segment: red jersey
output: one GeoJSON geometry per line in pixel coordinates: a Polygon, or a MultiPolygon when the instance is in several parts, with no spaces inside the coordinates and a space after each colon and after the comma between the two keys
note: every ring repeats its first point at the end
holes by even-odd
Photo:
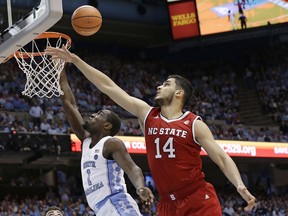
{"type": "Polygon", "coordinates": [[[187,111],[180,117],[176,119],[168,119],[161,115],[160,108],[152,108],[147,114],[144,124],[145,124],[145,138],[149,167],[157,189],[160,195],[173,192],[185,187],[193,188],[199,186],[199,183],[204,182],[204,175],[202,172],[202,161],[200,157],[201,146],[199,145],[195,139],[194,130],[194,124],[196,120],[201,120],[201,118],[192,113],[187,111]]]}

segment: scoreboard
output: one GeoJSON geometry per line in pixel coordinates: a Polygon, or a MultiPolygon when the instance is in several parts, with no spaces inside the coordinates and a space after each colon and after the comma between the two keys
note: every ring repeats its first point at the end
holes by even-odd
{"type": "Polygon", "coordinates": [[[247,28],[254,28],[262,26],[261,27],[288,22],[288,0],[216,0],[166,0],[168,9],[171,29],[172,35],[175,40],[179,39],[190,38],[207,35],[233,31],[246,30],[241,27],[240,17],[244,15],[247,19],[247,28]]]}

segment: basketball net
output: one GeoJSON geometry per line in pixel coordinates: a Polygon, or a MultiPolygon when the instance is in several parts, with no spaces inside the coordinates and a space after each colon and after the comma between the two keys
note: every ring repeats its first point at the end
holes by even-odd
{"type": "Polygon", "coordinates": [[[44,50],[50,46],[60,48],[64,44],[68,50],[71,45],[71,38],[65,34],[54,32],[44,32],[33,40],[27,45],[19,49],[14,55],[19,67],[25,74],[27,79],[24,90],[21,94],[31,98],[34,96],[51,98],[52,96],[58,97],[64,94],[60,86],[60,75],[63,69],[64,69],[65,61],[59,59],[55,60],[51,60],[51,56],[46,55],[44,50]]]}

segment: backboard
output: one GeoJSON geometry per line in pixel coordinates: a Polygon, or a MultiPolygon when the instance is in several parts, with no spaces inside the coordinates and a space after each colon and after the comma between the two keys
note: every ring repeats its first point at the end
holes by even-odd
{"type": "Polygon", "coordinates": [[[63,15],[63,11],[62,0],[0,0],[0,64],[3,62],[16,51],[28,43],[42,33],[46,31],[59,21],[63,15]]]}

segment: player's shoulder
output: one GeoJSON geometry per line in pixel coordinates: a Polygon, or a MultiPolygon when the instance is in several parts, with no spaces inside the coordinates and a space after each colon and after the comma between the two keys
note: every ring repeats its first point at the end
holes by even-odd
{"type": "Polygon", "coordinates": [[[150,110],[149,109],[146,115],[145,122],[148,121],[155,119],[157,119],[161,113],[161,109],[158,107],[151,107],[150,110]]]}
{"type": "Polygon", "coordinates": [[[106,142],[115,142],[115,143],[119,142],[123,142],[120,138],[113,136],[109,136],[111,137],[107,137],[106,142]]]}
{"type": "Polygon", "coordinates": [[[159,107],[151,107],[150,109],[150,113],[160,113],[161,112],[161,108],[159,107]]]}
{"type": "Polygon", "coordinates": [[[187,117],[186,118],[198,119],[202,119],[200,116],[190,111],[186,111],[183,115],[187,117]]]}
{"type": "Polygon", "coordinates": [[[103,155],[105,158],[109,158],[111,154],[115,153],[116,152],[123,152],[127,151],[127,150],[123,141],[120,139],[116,137],[110,137],[106,139],[104,144],[103,147],[103,155]]]}
{"type": "Polygon", "coordinates": [[[110,137],[105,141],[105,145],[108,146],[115,148],[123,147],[124,145],[124,143],[120,138],[116,137],[110,137]]]}
{"type": "Polygon", "coordinates": [[[90,145],[92,139],[90,138],[92,137],[87,137],[83,139],[82,142],[82,146],[81,144],[82,149],[85,148],[90,145]]]}

